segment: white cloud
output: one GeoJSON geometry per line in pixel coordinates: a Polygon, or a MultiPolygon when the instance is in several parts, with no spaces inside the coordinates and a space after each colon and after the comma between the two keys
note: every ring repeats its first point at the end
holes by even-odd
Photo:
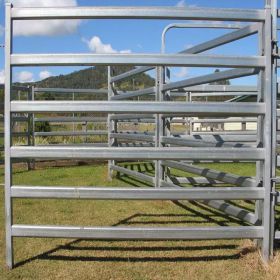
{"type": "Polygon", "coordinates": [[[180,0],[176,5],[176,7],[185,7],[186,5],[185,0],[180,0]]]}
{"type": "MultiPolygon", "coordinates": [[[[38,20],[34,21],[14,21],[14,35],[19,36],[47,35],[48,36],[55,35],[70,34],[76,32],[78,26],[80,22],[79,20],[48,20],[50,21],[42,20],[38,20]]],[[[13,0],[12,2],[15,7],[56,7],[77,6],[77,0],[13,0]]]]}
{"type": "Polygon", "coordinates": [[[185,0],[179,0],[181,1],[177,2],[176,7],[185,7],[194,8],[198,6],[193,4],[191,5],[187,5],[185,0]]]}
{"type": "Polygon", "coordinates": [[[51,75],[52,77],[52,73],[46,70],[42,71],[39,73],[39,78],[42,80],[50,77],[51,75]]]}
{"type": "Polygon", "coordinates": [[[111,45],[112,44],[104,44],[98,36],[94,36],[89,40],[82,38],[82,41],[86,43],[91,51],[95,53],[102,53],[100,54],[109,53],[131,53],[131,50],[124,50],[118,51],[114,49],[111,45]]]}
{"type": "Polygon", "coordinates": [[[184,78],[188,76],[189,76],[189,72],[187,67],[184,67],[180,68],[180,71],[176,73],[174,73],[174,76],[178,78],[184,78]]]}
{"type": "Polygon", "coordinates": [[[5,74],[4,70],[2,70],[4,69],[0,70],[0,84],[4,84],[5,74]]]}
{"type": "Polygon", "coordinates": [[[28,71],[22,71],[16,74],[16,76],[18,81],[24,83],[28,82],[32,82],[34,81],[33,77],[33,73],[28,71]]]}

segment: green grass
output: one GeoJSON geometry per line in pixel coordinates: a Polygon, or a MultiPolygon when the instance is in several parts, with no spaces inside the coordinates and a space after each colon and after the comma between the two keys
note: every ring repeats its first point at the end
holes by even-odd
{"type": "MultiPolygon", "coordinates": [[[[0,192],[1,205],[0,226],[0,279],[136,279],[215,279],[219,278],[228,279],[277,279],[280,271],[278,262],[267,268],[262,265],[258,252],[251,241],[245,240],[191,241],[159,241],[155,242],[139,241],[109,241],[105,242],[86,240],[47,239],[33,239],[15,238],[15,260],[17,267],[10,271],[5,267],[3,188],[0,192]]],[[[60,200],[14,199],[14,223],[99,226],[197,226],[238,225],[243,224],[236,219],[227,217],[220,212],[196,202],[148,201],[122,201],[60,200]]],[[[27,172],[24,168],[17,169],[14,173],[13,178],[15,184],[28,185],[117,186],[127,186],[131,184],[137,187],[146,185],[124,176],[110,182],[106,180],[107,174],[107,166],[103,164],[97,166],[57,167],[36,170],[27,172]]],[[[248,164],[210,164],[205,166],[242,175],[254,175],[254,165],[248,164]]],[[[141,165],[141,170],[153,173],[150,165],[141,165]]],[[[251,203],[243,203],[244,207],[253,208],[251,203]]],[[[3,169],[0,169],[0,180],[3,180],[3,169]]]]}

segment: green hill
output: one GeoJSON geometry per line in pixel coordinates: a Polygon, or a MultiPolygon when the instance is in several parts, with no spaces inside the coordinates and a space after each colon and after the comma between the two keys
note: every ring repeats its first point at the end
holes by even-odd
{"type": "MultiPolygon", "coordinates": [[[[108,85],[107,84],[108,77],[107,76],[108,73],[107,66],[96,66],[73,72],[69,74],[49,77],[43,80],[32,83],[14,83],[17,85],[34,86],[44,88],[62,88],[85,89],[107,89],[108,85]]],[[[124,91],[129,91],[154,86],[155,82],[153,78],[147,74],[142,73],[120,82],[115,84],[116,89],[124,91]]],[[[117,66],[112,68],[112,77],[128,71],[134,69],[134,67],[128,66],[117,66]]],[[[83,100],[92,99],[102,99],[106,100],[108,96],[101,96],[90,94],[79,95],[76,99],[85,99],[83,100]]],[[[45,93],[36,96],[40,99],[54,99],[59,98],[59,94],[53,94],[45,93]]]]}
{"type": "MultiPolygon", "coordinates": [[[[38,87],[61,88],[91,88],[96,89],[103,88],[107,88],[107,66],[97,66],[78,71],[65,75],[61,75],[47,78],[41,81],[35,82],[34,85],[38,87]]],[[[116,85],[119,89],[124,90],[131,90],[136,89],[153,86],[155,82],[148,74],[143,73],[129,79],[125,80],[120,83],[116,85]]],[[[133,69],[133,67],[126,66],[113,67],[112,70],[115,76],[133,69]]]]}

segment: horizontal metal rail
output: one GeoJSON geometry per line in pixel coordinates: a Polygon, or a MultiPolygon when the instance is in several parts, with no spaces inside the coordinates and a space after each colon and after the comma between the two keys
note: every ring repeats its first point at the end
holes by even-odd
{"type": "Polygon", "coordinates": [[[256,181],[254,178],[241,176],[221,171],[193,165],[179,162],[171,161],[164,161],[161,163],[165,166],[181,170],[212,179],[224,182],[224,183],[237,185],[243,187],[258,187],[260,183],[260,182],[256,181]]]}
{"type": "Polygon", "coordinates": [[[243,116],[255,116],[265,114],[265,106],[261,103],[227,103],[219,102],[207,103],[201,102],[201,103],[169,102],[142,102],[125,101],[121,102],[113,101],[112,102],[106,101],[11,101],[11,112],[41,113],[48,112],[66,113],[69,112],[87,112],[110,113],[132,113],[136,112],[158,114],[170,113],[175,114],[198,116],[243,116]]]}
{"type": "MultiPolygon", "coordinates": [[[[213,208],[223,212],[224,213],[240,219],[243,221],[250,223],[254,225],[259,225],[262,223],[261,222],[254,213],[234,205],[230,204],[230,203],[223,200],[199,200],[199,203],[202,203],[213,208]]],[[[196,177],[192,178],[191,177],[187,178],[172,178],[172,182],[174,182],[173,180],[177,181],[179,179],[188,179],[191,181],[186,183],[195,182],[195,185],[200,184],[205,184],[204,180],[208,180],[209,181],[205,183],[212,184],[217,184],[220,182],[209,178],[201,177],[196,177]]]]}
{"type": "MultiPolygon", "coordinates": [[[[76,144],[70,143],[64,143],[52,144],[48,144],[49,147],[58,146],[68,147],[70,146],[81,147],[85,146],[88,147],[108,147],[108,143],[96,142],[94,143],[74,143],[76,144]]],[[[36,146],[43,146],[43,147],[46,145],[40,144],[36,144],[36,146]]]]}
{"type": "MultiPolygon", "coordinates": [[[[11,118],[11,121],[14,122],[23,122],[28,121],[28,117],[15,116],[11,118]]],[[[4,122],[4,117],[0,117],[0,121],[3,122],[4,122]]]]}
{"type": "Polygon", "coordinates": [[[60,198],[83,199],[96,199],[101,200],[105,199],[112,200],[175,200],[220,199],[234,200],[237,199],[253,199],[260,200],[264,199],[264,192],[263,188],[229,187],[221,188],[223,187],[183,188],[117,188],[107,187],[103,188],[93,187],[58,187],[32,186],[12,186],[11,192],[11,196],[17,198],[60,198]]]}
{"type": "Polygon", "coordinates": [[[93,130],[89,130],[87,131],[60,131],[42,132],[34,132],[34,136],[48,137],[49,136],[85,136],[102,135],[106,135],[109,133],[106,131],[93,130]]]}
{"type": "MultiPolygon", "coordinates": [[[[202,93],[191,93],[191,97],[209,97],[232,96],[257,96],[257,92],[214,92],[206,92],[202,93]]],[[[174,93],[171,92],[171,96],[174,96],[174,93]]],[[[183,96],[181,95],[183,94],[179,95],[179,94],[175,96],[183,96]]],[[[186,93],[184,93],[184,96],[186,96],[186,93]]]]}
{"type": "Polygon", "coordinates": [[[219,181],[208,178],[202,177],[179,177],[169,176],[167,181],[172,183],[178,187],[181,187],[180,184],[187,184],[195,186],[200,185],[210,185],[224,184],[224,183],[219,181]]]}
{"type": "MultiPolygon", "coordinates": [[[[218,133],[221,135],[228,135],[226,136],[233,135],[244,135],[249,136],[247,135],[252,135],[256,137],[257,137],[257,131],[255,130],[247,130],[243,131],[240,129],[241,130],[229,131],[231,130],[218,131],[218,133]]],[[[198,134],[198,132],[201,136],[204,135],[214,134],[214,136],[217,132],[217,131],[195,131],[194,134],[198,134]]]]}
{"type": "Polygon", "coordinates": [[[136,134],[134,135],[141,134],[154,136],[154,131],[145,131],[141,132],[143,131],[127,130],[122,130],[119,132],[117,133],[124,134],[136,134]]]}
{"type": "Polygon", "coordinates": [[[153,142],[147,143],[149,142],[145,143],[138,143],[132,142],[130,143],[126,142],[122,142],[118,141],[118,147],[153,147],[155,146],[153,142]]]}
{"type": "Polygon", "coordinates": [[[165,144],[169,144],[178,146],[195,147],[237,147],[235,148],[240,147],[246,148],[252,147],[255,145],[250,145],[246,143],[236,142],[231,143],[227,142],[219,141],[212,142],[197,140],[186,139],[177,137],[163,136],[160,139],[161,143],[165,144]]]}
{"type": "Polygon", "coordinates": [[[109,65],[113,66],[127,64],[125,65],[146,66],[152,65],[157,66],[184,66],[203,67],[250,68],[250,67],[257,68],[263,68],[265,65],[265,58],[262,56],[233,56],[211,55],[174,54],[95,54],[75,54],[11,54],[11,66],[38,66],[42,65],[57,66],[63,65],[76,66],[109,65]]]}
{"type": "Polygon", "coordinates": [[[64,122],[73,122],[77,123],[92,122],[105,123],[107,122],[107,118],[105,117],[88,117],[78,116],[76,117],[46,117],[34,118],[34,122],[58,122],[56,123],[64,122]]]}
{"type": "Polygon", "coordinates": [[[123,139],[139,141],[143,141],[154,142],[155,140],[155,136],[151,135],[148,135],[144,133],[110,133],[110,137],[112,138],[119,139],[123,139]]]}
{"type": "Polygon", "coordinates": [[[155,87],[149,87],[151,88],[140,89],[135,91],[129,92],[125,92],[111,97],[111,100],[121,100],[129,98],[137,97],[145,95],[149,95],[154,94],[156,90],[155,87]]]}
{"type": "Polygon", "coordinates": [[[265,14],[264,10],[248,9],[240,9],[196,8],[159,7],[104,7],[59,7],[51,8],[47,7],[41,8],[13,8],[11,11],[11,20],[32,20],[55,19],[151,19],[200,20],[205,20],[238,21],[255,21],[257,22],[265,20],[265,14]]]}
{"type": "MultiPolygon", "coordinates": [[[[240,29],[215,38],[213,39],[194,46],[187,49],[179,52],[180,53],[197,54],[224,45],[246,37],[257,33],[260,29],[262,27],[258,24],[251,24],[240,29]]],[[[163,31],[162,39],[162,43],[164,46],[164,33],[163,31]]]]}
{"type": "Polygon", "coordinates": [[[118,114],[110,115],[110,120],[126,121],[127,120],[140,120],[145,118],[146,119],[150,119],[154,120],[155,118],[155,116],[151,114],[140,114],[136,113],[138,114],[118,114]]]}
{"type": "MultiPolygon", "coordinates": [[[[18,86],[12,85],[11,88],[11,90],[25,91],[29,91],[27,90],[31,89],[27,86],[18,86]]],[[[5,87],[5,85],[4,84],[0,84],[0,89],[4,89],[5,87]]]]}
{"type": "Polygon", "coordinates": [[[257,87],[253,86],[233,85],[209,85],[205,84],[207,85],[200,85],[188,87],[184,87],[184,90],[187,92],[192,92],[192,94],[196,92],[200,93],[211,92],[250,92],[257,93],[257,87]]]}
{"type": "Polygon", "coordinates": [[[257,139],[256,135],[240,135],[242,134],[236,135],[222,135],[218,132],[214,134],[202,135],[193,133],[193,135],[178,136],[178,138],[181,137],[182,139],[191,140],[199,140],[209,142],[215,142],[213,143],[222,142],[236,142],[240,143],[247,142],[253,142],[257,141],[257,139]]]}
{"type": "Polygon", "coordinates": [[[154,149],[146,148],[117,148],[119,147],[107,148],[81,147],[47,147],[49,146],[41,147],[35,147],[11,146],[11,158],[66,158],[81,158],[110,159],[121,160],[121,159],[164,160],[182,160],[187,159],[200,160],[204,159],[211,160],[217,159],[224,160],[249,160],[256,161],[263,160],[265,150],[262,148],[248,148],[245,153],[243,148],[184,148],[152,148],[154,149]]]}
{"type": "Polygon", "coordinates": [[[200,201],[204,204],[211,207],[223,212],[224,213],[237,218],[254,225],[260,225],[261,221],[256,217],[255,213],[253,213],[242,208],[233,205],[225,201],[221,200],[213,200],[207,201],[209,200],[203,200],[205,201],[200,201]]]}
{"type": "Polygon", "coordinates": [[[137,177],[135,178],[145,181],[143,182],[154,183],[154,181],[155,181],[153,176],[149,176],[149,175],[138,172],[127,168],[115,165],[112,165],[111,168],[113,170],[130,176],[137,177]]]}
{"type": "Polygon", "coordinates": [[[227,118],[225,119],[192,119],[192,123],[246,123],[253,122],[253,123],[257,122],[257,119],[255,118],[227,118]]]}
{"type": "Polygon", "coordinates": [[[32,90],[34,90],[34,93],[47,93],[45,92],[59,94],[70,93],[74,93],[97,94],[108,94],[108,90],[106,89],[84,89],[66,88],[38,88],[36,87],[32,90]]]}
{"type": "MultiPolygon", "coordinates": [[[[29,118],[24,116],[13,116],[11,119],[11,121],[18,122],[25,122],[29,120],[29,118]]],[[[4,118],[1,120],[4,121],[4,118]]]]}
{"type": "Polygon", "coordinates": [[[245,25],[241,23],[216,23],[210,22],[204,23],[200,23],[194,22],[196,23],[173,23],[167,26],[166,26],[164,30],[166,30],[165,32],[172,28],[187,28],[206,29],[240,29],[244,27],[245,27],[245,25]]]}
{"type": "Polygon", "coordinates": [[[253,226],[217,227],[170,227],[166,228],[162,227],[146,227],[142,228],[114,227],[95,227],[73,226],[50,226],[28,225],[16,225],[12,225],[12,231],[11,233],[13,237],[40,237],[63,238],[83,238],[103,240],[109,239],[110,240],[188,240],[197,240],[204,239],[208,240],[213,239],[233,239],[246,238],[259,239],[263,238],[263,226],[253,226]]]}
{"type": "Polygon", "coordinates": [[[183,80],[176,82],[174,82],[163,85],[163,90],[166,91],[189,86],[194,86],[196,85],[208,83],[222,81],[226,79],[232,79],[237,78],[244,77],[257,74],[259,70],[253,69],[231,69],[233,70],[228,70],[214,73],[202,76],[200,76],[183,80]]]}
{"type": "MultiPolygon", "coordinates": [[[[30,135],[28,132],[12,132],[11,135],[15,137],[26,137],[30,135]]],[[[2,133],[0,133],[0,137],[4,137],[4,132],[2,133]]]]}
{"type": "MultiPolygon", "coordinates": [[[[142,118],[144,119],[140,118],[142,119],[136,119],[118,120],[119,123],[133,123],[137,124],[142,123],[146,123],[155,124],[155,119],[148,119],[142,118]]],[[[172,121],[174,122],[170,121],[173,123],[187,123],[187,121],[183,120],[181,121],[172,121]]]]}
{"type": "Polygon", "coordinates": [[[134,69],[124,73],[120,74],[116,76],[112,77],[110,82],[113,83],[117,82],[122,80],[136,75],[142,73],[155,69],[154,68],[153,66],[144,66],[142,67],[138,67],[134,69]]]}

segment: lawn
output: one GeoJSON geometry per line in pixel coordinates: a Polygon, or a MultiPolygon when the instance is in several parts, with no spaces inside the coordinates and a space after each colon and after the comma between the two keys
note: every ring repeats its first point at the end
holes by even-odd
{"type": "MultiPolygon", "coordinates": [[[[62,239],[37,239],[15,238],[15,256],[16,268],[10,271],[5,266],[3,188],[0,192],[1,205],[0,226],[0,279],[138,279],[219,279],[279,279],[280,271],[280,257],[277,252],[274,261],[268,266],[263,265],[253,242],[249,240],[187,241],[160,241],[156,242],[140,241],[101,241],[62,239]]],[[[54,200],[16,200],[14,202],[14,223],[79,225],[98,226],[194,226],[240,225],[244,224],[236,219],[227,217],[220,212],[196,202],[174,201],[128,201],[54,200]]],[[[42,185],[105,186],[127,186],[132,184],[136,187],[147,185],[130,178],[123,176],[110,182],[106,180],[107,174],[107,166],[103,164],[97,166],[56,167],[40,169],[28,172],[23,168],[18,168],[14,174],[14,184],[42,185]]],[[[214,165],[207,165],[217,169],[243,175],[254,175],[254,166],[250,164],[236,165],[232,164],[214,165]]],[[[252,204],[244,202],[243,207],[252,208],[252,204]]],[[[3,180],[3,169],[0,169],[0,179],[3,180]]],[[[142,166],[141,170],[151,168],[142,166]]]]}

